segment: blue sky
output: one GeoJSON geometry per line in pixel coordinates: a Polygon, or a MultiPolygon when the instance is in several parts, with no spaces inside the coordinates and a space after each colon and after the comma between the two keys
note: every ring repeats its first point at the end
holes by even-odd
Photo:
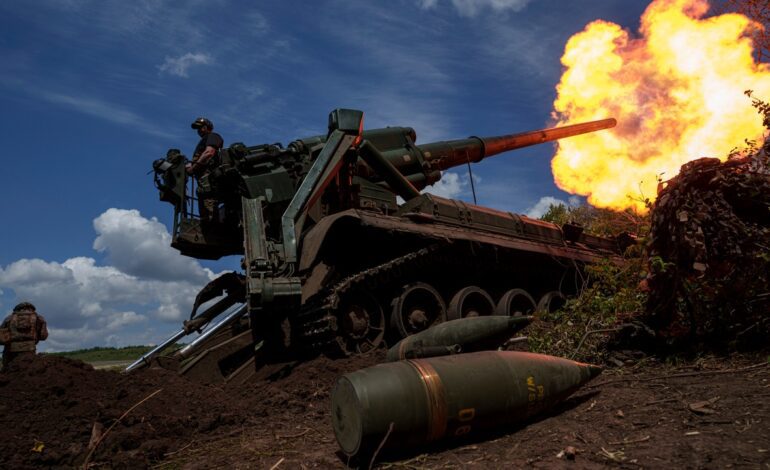
{"type": "MultiPolygon", "coordinates": [[[[212,120],[227,145],[239,141],[251,144],[283,142],[324,132],[328,111],[338,107],[364,109],[366,127],[413,126],[421,143],[475,135],[488,136],[546,127],[562,68],[559,60],[567,39],[594,19],[605,19],[635,31],[647,0],[509,0],[273,1],[241,2],[213,0],[201,1],[32,0],[0,3],[0,125],[4,131],[0,239],[0,311],[7,313],[19,300],[31,300],[50,322],[51,337],[41,350],[156,342],[180,326],[198,289],[219,271],[236,268],[237,261],[202,263],[182,257],[168,247],[171,205],[159,202],[147,170],[171,146],[190,154],[198,138],[188,124],[200,114],[212,120]]],[[[553,185],[549,164],[554,148],[544,145],[498,157],[474,166],[479,204],[536,215],[551,201],[570,199],[553,185]]],[[[434,191],[463,200],[472,200],[465,171],[448,173],[434,191]]]]}

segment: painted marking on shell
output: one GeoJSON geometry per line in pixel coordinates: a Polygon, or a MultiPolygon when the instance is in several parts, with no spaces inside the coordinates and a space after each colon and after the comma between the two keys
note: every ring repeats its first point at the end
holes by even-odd
{"type": "Polygon", "coordinates": [[[459,427],[455,430],[454,435],[457,437],[467,434],[471,431],[471,426],[469,425],[464,425],[459,427]]]}
{"type": "Polygon", "coordinates": [[[458,413],[458,420],[461,422],[466,422],[472,420],[475,416],[475,408],[467,408],[460,410],[458,413]]]}
{"type": "MultiPolygon", "coordinates": [[[[475,408],[466,408],[458,411],[458,421],[462,423],[467,423],[474,419],[475,415],[475,408]]],[[[472,428],[471,424],[464,424],[455,429],[454,436],[458,437],[469,433],[472,428]]]]}
{"type": "Polygon", "coordinates": [[[534,376],[528,376],[526,381],[528,396],[527,412],[529,416],[533,414],[543,407],[545,396],[545,390],[544,385],[536,383],[534,376]]]}

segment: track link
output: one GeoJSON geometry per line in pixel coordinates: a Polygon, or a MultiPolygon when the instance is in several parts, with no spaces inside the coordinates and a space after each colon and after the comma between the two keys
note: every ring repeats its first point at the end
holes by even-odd
{"type": "Polygon", "coordinates": [[[429,264],[435,265],[441,258],[441,250],[442,244],[435,244],[398,257],[381,264],[359,272],[344,279],[332,286],[321,296],[322,301],[310,306],[301,312],[298,318],[299,340],[304,346],[310,349],[326,349],[330,346],[337,346],[338,326],[337,318],[334,313],[347,293],[357,288],[375,289],[384,285],[388,285],[403,277],[405,273],[429,264]]]}

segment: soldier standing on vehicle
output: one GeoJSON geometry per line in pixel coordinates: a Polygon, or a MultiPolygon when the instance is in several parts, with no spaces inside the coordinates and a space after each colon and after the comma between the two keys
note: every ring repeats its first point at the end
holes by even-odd
{"type": "Polygon", "coordinates": [[[3,358],[3,369],[13,359],[21,355],[34,355],[36,351],[36,344],[48,338],[47,324],[43,316],[37,313],[34,305],[28,302],[22,302],[14,307],[13,311],[3,322],[0,326],[0,341],[4,345],[3,358]]]}
{"type": "Polygon", "coordinates": [[[206,196],[210,190],[206,176],[210,171],[218,165],[219,152],[223,147],[223,138],[217,133],[213,132],[214,125],[211,121],[202,117],[198,117],[191,125],[192,128],[197,130],[198,134],[201,138],[194,152],[191,163],[187,165],[186,169],[188,174],[195,175],[198,181],[198,205],[202,222],[211,222],[214,218],[218,200],[206,196]]]}

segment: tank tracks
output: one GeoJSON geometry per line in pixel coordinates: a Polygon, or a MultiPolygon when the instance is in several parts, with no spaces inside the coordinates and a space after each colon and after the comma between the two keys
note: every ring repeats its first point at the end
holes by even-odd
{"type": "MultiPolygon", "coordinates": [[[[323,350],[333,346],[340,349],[336,341],[340,333],[340,329],[335,311],[346,294],[357,289],[364,289],[370,291],[386,285],[390,285],[403,278],[405,273],[427,266],[434,266],[444,258],[441,248],[447,245],[439,244],[435,244],[406,254],[357,273],[342,280],[331,287],[319,297],[323,300],[303,310],[297,318],[296,328],[300,330],[297,339],[305,348],[312,350],[323,350]]],[[[386,323],[390,320],[386,312],[386,323]]]]}

